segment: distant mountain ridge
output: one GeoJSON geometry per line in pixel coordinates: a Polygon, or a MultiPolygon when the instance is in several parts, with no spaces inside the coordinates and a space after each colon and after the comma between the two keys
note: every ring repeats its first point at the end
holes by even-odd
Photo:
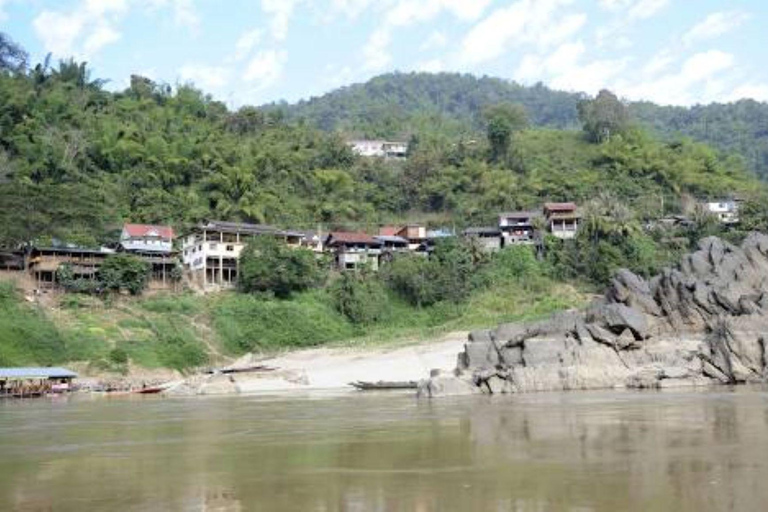
{"type": "MultiPolygon", "coordinates": [[[[375,77],[366,82],[342,87],[323,95],[292,104],[282,103],[262,106],[268,110],[282,110],[289,120],[301,120],[327,131],[340,131],[350,135],[373,137],[400,138],[423,131],[439,130],[453,134],[474,132],[482,128],[481,111],[486,106],[501,102],[519,103],[526,107],[533,126],[566,129],[579,127],[577,104],[588,95],[554,90],[540,83],[532,86],[525,86],[504,79],[455,73],[402,73],[396,72],[375,77]]],[[[634,119],[666,138],[685,136],[708,143],[721,150],[740,154],[752,169],[768,180],[768,104],[751,100],[742,100],[734,103],[701,105],[691,107],[661,106],[648,102],[633,102],[629,105],[634,119]]]]}

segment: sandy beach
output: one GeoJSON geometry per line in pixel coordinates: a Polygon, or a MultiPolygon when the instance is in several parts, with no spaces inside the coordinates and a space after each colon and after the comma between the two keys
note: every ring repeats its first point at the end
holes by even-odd
{"type": "Polygon", "coordinates": [[[456,367],[457,354],[461,351],[467,338],[467,332],[453,332],[433,341],[403,346],[359,349],[353,348],[319,348],[290,352],[273,358],[263,359],[253,356],[243,358],[231,367],[248,367],[256,363],[276,369],[268,372],[252,372],[191,378],[177,392],[196,392],[200,394],[212,394],[251,393],[300,390],[352,389],[348,383],[356,381],[417,381],[427,378],[431,369],[452,370],[456,367]]]}

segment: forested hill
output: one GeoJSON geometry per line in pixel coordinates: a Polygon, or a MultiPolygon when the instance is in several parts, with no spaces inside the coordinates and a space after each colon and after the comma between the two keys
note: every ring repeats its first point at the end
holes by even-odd
{"type": "MultiPolygon", "coordinates": [[[[525,107],[533,126],[567,129],[579,127],[577,105],[586,95],[553,90],[541,84],[528,87],[503,79],[454,73],[392,73],[376,77],[365,83],[343,87],[319,97],[289,105],[284,103],[268,105],[266,109],[281,109],[290,120],[302,119],[319,128],[328,131],[339,130],[351,135],[392,138],[402,137],[432,129],[457,133],[482,130],[482,108],[501,102],[519,103],[525,107]]],[[[749,100],[734,103],[684,107],[664,107],[647,102],[631,103],[628,108],[635,119],[666,139],[685,136],[708,143],[723,151],[737,153],[744,157],[750,167],[763,177],[768,179],[768,104],[749,100]]]]}
{"type": "Polygon", "coordinates": [[[289,119],[304,119],[319,128],[329,131],[337,130],[369,137],[399,137],[432,126],[435,118],[442,118],[443,123],[436,128],[443,130],[446,124],[456,130],[481,130],[483,126],[482,111],[485,107],[503,102],[517,103],[524,106],[534,126],[558,128],[574,128],[579,126],[576,104],[587,95],[556,91],[540,84],[528,88],[506,80],[484,76],[480,78],[468,74],[448,73],[393,73],[378,76],[364,83],[345,86],[321,96],[291,104],[283,103],[266,105],[261,108],[282,110],[289,119]]]}
{"type": "Polygon", "coordinates": [[[90,246],[113,242],[122,222],[168,223],[180,230],[206,219],[259,222],[294,228],[335,228],[373,230],[382,223],[424,222],[432,226],[492,225],[501,210],[539,208],[543,201],[589,202],[601,193],[620,200],[638,221],[680,211],[684,201],[765,192],[739,159],[688,139],[669,144],[633,127],[623,104],[609,92],[582,105],[578,131],[575,110],[579,96],[458,75],[390,75],[373,81],[381,99],[375,109],[368,100],[370,85],[352,87],[327,96],[340,103],[316,114],[316,121],[326,128],[338,128],[341,122],[365,124],[369,135],[393,134],[403,126],[414,136],[407,161],[368,159],[354,155],[339,132],[318,129],[312,122],[298,122],[299,112],[324,106],[324,99],[280,110],[247,107],[233,111],[189,83],[174,87],[134,75],[125,91],[108,91],[83,62],[28,64],[25,51],[0,34],[0,246],[61,241],[90,246]],[[356,114],[345,113],[345,104],[355,105],[356,114]],[[429,88],[446,81],[444,92],[429,88]],[[573,129],[537,128],[535,124],[573,129]]]}

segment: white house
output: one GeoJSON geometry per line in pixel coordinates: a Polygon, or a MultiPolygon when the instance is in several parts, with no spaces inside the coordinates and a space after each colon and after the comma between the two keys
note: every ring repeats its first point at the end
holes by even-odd
{"type": "Polygon", "coordinates": [[[128,252],[155,253],[163,253],[168,254],[172,252],[172,247],[174,235],[172,227],[166,226],[136,224],[125,224],[121,233],[120,242],[122,249],[128,252]]]}
{"type": "Polygon", "coordinates": [[[355,153],[361,156],[370,157],[395,158],[405,158],[408,148],[408,144],[404,142],[394,142],[382,140],[354,140],[347,142],[355,153]]]}
{"type": "Polygon", "coordinates": [[[196,227],[184,238],[182,248],[182,257],[184,268],[191,280],[199,287],[205,290],[234,287],[237,281],[239,257],[248,241],[257,236],[273,236],[283,241],[290,246],[300,247],[304,236],[297,232],[281,230],[273,226],[219,221],[211,221],[196,227]]]}
{"type": "Polygon", "coordinates": [[[172,289],[176,283],[174,271],[178,265],[177,255],[173,250],[174,231],[170,226],[135,224],[124,224],[120,239],[120,246],[119,250],[136,255],[149,265],[151,272],[148,287],[155,290],[172,289]]]}
{"type": "Polygon", "coordinates": [[[721,223],[726,224],[735,224],[739,222],[738,202],[732,200],[722,200],[724,201],[710,202],[706,202],[706,210],[711,214],[716,216],[721,223]]]}

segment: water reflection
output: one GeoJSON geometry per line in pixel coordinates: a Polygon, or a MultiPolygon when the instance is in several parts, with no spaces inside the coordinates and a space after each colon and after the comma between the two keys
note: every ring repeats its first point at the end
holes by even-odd
{"type": "Polygon", "coordinates": [[[701,392],[544,394],[419,402],[410,397],[355,394],[341,398],[278,400],[258,398],[119,401],[0,402],[0,455],[4,469],[0,482],[0,510],[241,511],[536,511],[761,510],[768,499],[768,399],[760,388],[701,392]]]}

